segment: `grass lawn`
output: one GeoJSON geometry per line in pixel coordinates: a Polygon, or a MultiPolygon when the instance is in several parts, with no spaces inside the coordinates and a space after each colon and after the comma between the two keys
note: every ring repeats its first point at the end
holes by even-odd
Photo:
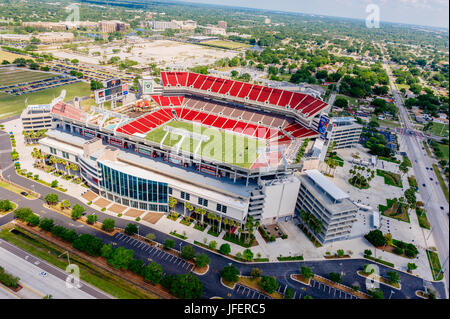
{"type": "Polygon", "coordinates": [[[211,41],[206,41],[201,43],[201,45],[203,45],[215,47],[219,48],[235,50],[236,49],[247,48],[251,47],[250,45],[243,43],[230,41],[218,40],[213,40],[211,41]]]}
{"type": "Polygon", "coordinates": [[[427,255],[431,270],[433,275],[433,279],[436,280],[442,280],[443,278],[443,273],[442,271],[438,278],[437,276],[441,268],[441,266],[438,255],[437,253],[429,250],[426,251],[427,255]]]}
{"type": "Polygon", "coordinates": [[[17,208],[17,204],[13,202],[11,202],[12,206],[12,209],[7,211],[4,211],[0,210],[0,216],[5,215],[13,211],[17,208]]]}
{"type": "Polygon", "coordinates": [[[391,199],[387,199],[387,206],[381,205],[379,205],[379,211],[385,216],[409,223],[410,221],[408,211],[404,206],[399,203],[394,203],[391,199]]]}
{"type": "MultiPolygon", "coordinates": [[[[24,191],[28,193],[29,192],[25,190],[10,184],[8,182],[0,181],[0,187],[4,188],[15,193],[20,195],[20,193],[24,191]]],[[[29,193],[26,197],[26,198],[31,199],[36,199],[36,197],[30,194],[29,193]]]]}
{"type": "Polygon", "coordinates": [[[0,118],[5,118],[20,114],[25,107],[25,100],[28,99],[27,104],[46,104],[50,103],[52,99],[60,95],[61,91],[65,88],[66,92],[66,96],[65,101],[73,100],[75,96],[81,97],[89,95],[91,93],[89,83],[78,82],[76,83],[70,84],[37,92],[17,96],[15,95],[11,95],[0,92],[0,118]]]}
{"type": "Polygon", "coordinates": [[[360,104],[356,98],[351,97],[341,94],[337,94],[336,97],[337,98],[339,97],[347,99],[349,103],[349,106],[352,105],[358,106],[360,104]]]}
{"type": "Polygon", "coordinates": [[[10,62],[11,63],[17,58],[33,59],[34,60],[32,57],[21,55],[6,51],[0,49],[0,62],[4,60],[6,60],[10,62]]]}
{"type": "MultiPolygon", "coordinates": [[[[232,164],[246,168],[248,168],[254,163],[258,156],[257,151],[258,147],[264,147],[265,143],[256,139],[223,132],[213,128],[209,128],[188,122],[173,121],[164,126],[168,126],[185,130],[191,132],[193,131],[209,137],[209,141],[203,142],[198,151],[197,155],[214,160],[232,164]]],[[[190,138],[185,138],[180,146],[179,150],[190,153],[194,153],[201,141],[190,138]]],[[[149,140],[158,143],[160,143],[166,134],[162,126],[151,132],[145,137],[149,140]]],[[[174,147],[182,140],[182,136],[173,133],[169,133],[162,144],[170,147],[174,147]]]]}
{"type": "Polygon", "coordinates": [[[433,168],[438,180],[442,190],[446,198],[447,202],[449,202],[449,192],[448,187],[445,182],[441,173],[437,165],[435,164],[433,164],[433,168]]]}
{"type": "Polygon", "coordinates": [[[447,124],[437,123],[433,122],[431,128],[429,132],[433,135],[438,136],[449,136],[449,125],[447,124]]]}
{"type": "MultiPolygon", "coordinates": [[[[154,295],[145,292],[131,284],[107,272],[100,269],[89,262],[77,256],[70,254],[71,261],[79,266],[81,279],[107,293],[117,298],[124,299],[144,299],[155,298],[154,295]]],[[[25,231],[20,232],[24,232],[25,236],[13,233],[6,229],[0,230],[0,238],[1,238],[39,258],[59,268],[65,270],[67,265],[67,256],[57,257],[64,251],[58,247],[25,231]]]]}
{"type": "Polygon", "coordinates": [[[56,76],[56,74],[45,72],[38,71],[34,71],[23,68],[0,68],[0,86],[6,86],[24,83],[52,78],[56,76]]]}
{"type": "Polygon", "coordinates": [[[449,160],[449,145],[446,145],[441,143],[437,143],[438,147],[441,151],[443,155],[441,155],[443,156],[438,158],[440,159],[449,160]]]}
{"type": "Polygon", "coordinates": [[[423,209],[418,207],[417,209],[416,207],[416,212],[418,219],[418,220],[420,227],[424,228],[429,230],[430,229],[430,225],[428,220],[427,217],[426,213],[423,209]]]}
{"type": "Polygon", "coordinates": [[[385,184],[397,187],[402,188],[402,181],[400,175],[397,174],[389,171],[385,171],[383,170],[377,169],[377,175],[383,177],[384,177],[384,182],[385,184]]]}
{"type": "Polygon", "coordinates": [[[381,126],[385,126],[397,128],[401,127],[400,123],[398,121],[382,120],[378,120],[378,122],[381,126]]]}

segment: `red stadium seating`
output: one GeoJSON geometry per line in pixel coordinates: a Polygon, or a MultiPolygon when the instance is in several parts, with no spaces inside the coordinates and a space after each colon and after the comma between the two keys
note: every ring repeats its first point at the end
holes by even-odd
{"type": "Polygon", "coordinates": [[[291,109],[296,110],[305,115],[312,116],[327,106],[327,104],[311,96],[300,93],[287,91],[254,85],[237,81],[221,79],[221,78],[188,72],[161,72],[161,78],[164,87],[176,87],[177,85],[183,87],[192,87],[204,91],[209,91],[217,94],[228,95],[234,97],[244,98],[255,102],[264,103],[268,102],[269,105],[279,107],[285,107],[289,105],[291,109]]]}

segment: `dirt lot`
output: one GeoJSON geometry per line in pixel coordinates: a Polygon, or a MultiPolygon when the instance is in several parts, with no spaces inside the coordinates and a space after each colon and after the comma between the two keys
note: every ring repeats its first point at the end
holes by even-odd
{"type": "MultiPolygon", "coordinates": [[[[238,54],[232,51],[191,44],[165,40],[157,40],[155,41],[145,41],[137,44],[113,43],[109,43],[105,45],[89,45],[89,55],[79,53],[68,50],[55,49],[47,50],[47,52],[52,52],[55,57],[73,59],[77,59],[81,62],[96,64],[105,59],[108,60],[114,56],[118,56],[123,60],[127,58],[146,65],[152,62],[156,63],[161,67],[165,67],[181,69],[198,65],[202,65],[209,64],[219,59],[227,57],[231,58],[238,54]],[[93,52],[100,52],[100,55],[93,55],[93,52]]],[[[84,48],[80,46],[79,50],[84,48]]]]}

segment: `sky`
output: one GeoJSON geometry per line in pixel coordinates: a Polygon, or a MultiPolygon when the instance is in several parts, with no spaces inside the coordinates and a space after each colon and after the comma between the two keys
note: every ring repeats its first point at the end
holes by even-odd
{"type": "Polygon", "coordinates": [[[449,28],[449,0],[180,0],[185,2],[206,3],[220,5],[225,5],[295,12],[326,15],[328,16],[353,18],[365,20],[369,13],[366,13],[366,9],[369,4],[375,4],[379,6],[380,21],[393,22],[429,26],[449,28]]]}

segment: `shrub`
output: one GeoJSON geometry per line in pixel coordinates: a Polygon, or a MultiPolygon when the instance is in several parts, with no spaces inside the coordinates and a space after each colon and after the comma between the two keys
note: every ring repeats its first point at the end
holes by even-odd
{"type": "Polygon", "coordinates": [[[143,268],[143,276],[145,281],[150,282],[155,285],[157,284],[163,279],[164,273],[162,268],[161,265],[154,262],[152,262],[143,268]]]}
{"type": "Polygon", "coordinates": [[[366,249],[365,251],[364,249],[364,255],[367,256],[371,256],[372,255],[372,251],[370,249],[366,249]]]}
{"type": "Polygon", "coordinates": [[[50,193],[46,195],[44,199],[47,203],[47,204],[52,205],[56,204],[59,200],[59,199],[58,195],[53,193],[50,193]]]}
{"type": "Polygon", "coordinates": [[[293,297],[293,289],[290,287],[288,287],[285,292],[284,295],[284,299],[292,299],[293,297]]]}
{"type": "Polygon", "coordinates": [[[87,218],[87,223],[92,224],[90,225],[96,224],[94,223],[98,220],[98,216],[94,214],[90,214],[92,215],[88,215],[87,218]]]}
{"type": "Polygon", "coordinates": [[[258,268],[253,268],[250,275],[252,275],[250,276],[254,279],[261,277],[262,273],[262,271],[258,268]]]}
{"type": "Polygon", "coordinates": [[[210,247],[208,248],[214,249],[212,250],[216,249],[217,245],[217,242],[213,240],[213,241],[210,242],[208,246],[210,247]]]}
{"type": "Polygon", "coordinates": [[[172,294],[178,298],[183,299],[197,299],[201,297],[203,292],[203,286],[199,279],[194,275],[189,273],[187,274],[179,275],[174,278],[171,284],[170,290],[172,294]]]}
{"type": "Polygon", "coordinates": [[[4,211],[5,212],[13,209],[13,205],[9,200],[5,199],[6,200],[0,200],[0,211],[4,211]]]}

